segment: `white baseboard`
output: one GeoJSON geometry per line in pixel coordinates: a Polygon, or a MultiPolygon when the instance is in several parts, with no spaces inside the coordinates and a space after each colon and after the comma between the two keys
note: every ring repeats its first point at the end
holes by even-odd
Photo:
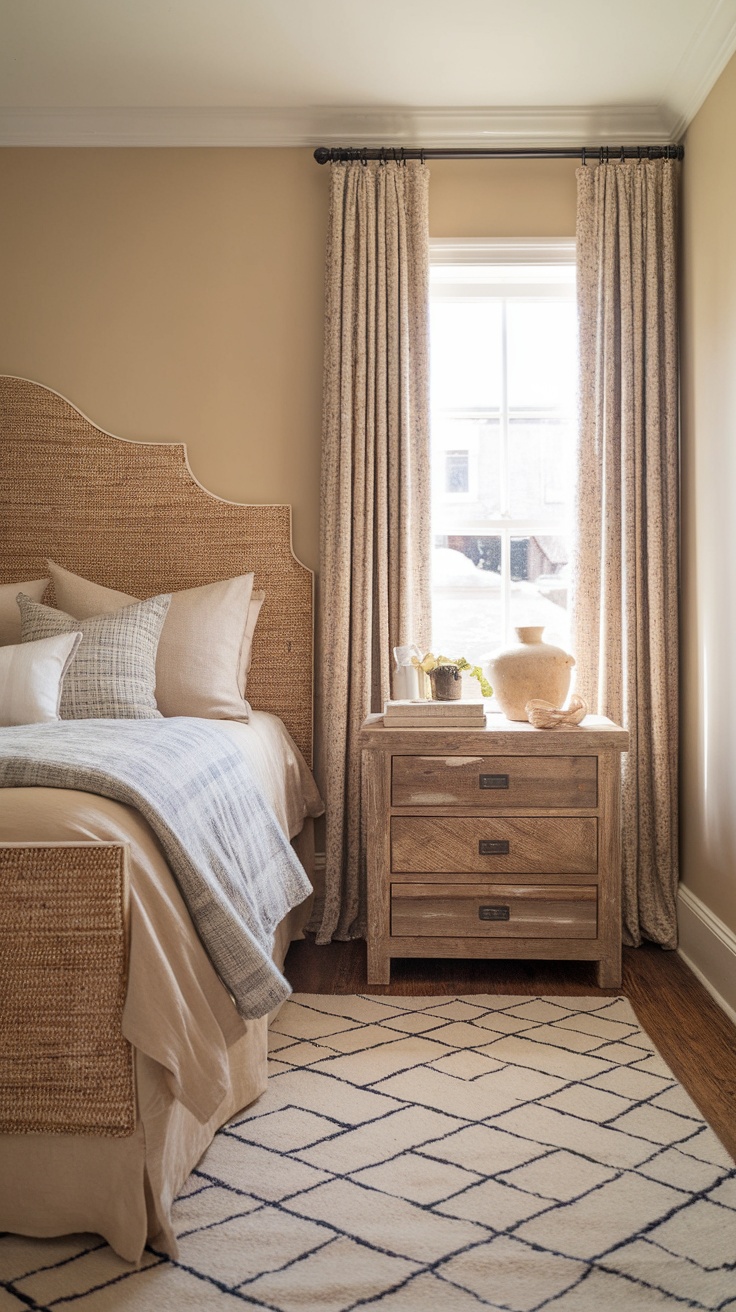
{"type": "Polygon", "coordinates": [[[679,955],[729,1017],[736,1025],[736,935],[694,894],[685,885],[680,885],[678,892],[679,955]]]}

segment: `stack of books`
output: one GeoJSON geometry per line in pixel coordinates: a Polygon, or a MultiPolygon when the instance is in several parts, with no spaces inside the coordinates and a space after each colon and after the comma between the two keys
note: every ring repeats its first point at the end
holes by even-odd
{"type": "Polygon", "coordinates": [[[384,726],[389,727],[416,728],[461,728],[476,729],[485,727],[485,708],[483,700],[473,700],[437,701],[431,700],[408,700],[386,701],[384,709],[384,726]]]}

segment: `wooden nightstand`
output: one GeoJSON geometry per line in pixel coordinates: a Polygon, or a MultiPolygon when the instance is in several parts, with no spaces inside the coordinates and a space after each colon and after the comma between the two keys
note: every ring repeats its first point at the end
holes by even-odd
{"type": "Polygon", "coordinates": [[[368,983],[389,984],[392,957],[480,957],[591,960],[597,962],[597,982],[603,988],[621,984],[620,852],[620,753],[628,749],[628,732],[602,717],[588,716],[582,725],[543,731],[490,714],[484,730],[385,728],[381,715],[371,715],[362,729],[363,802],[366,816],[368,901],[368,983]]]}

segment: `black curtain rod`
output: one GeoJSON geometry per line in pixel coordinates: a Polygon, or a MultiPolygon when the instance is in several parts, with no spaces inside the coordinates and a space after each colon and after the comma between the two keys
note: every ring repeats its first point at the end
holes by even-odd
{"type": "Polygon", "coordinates": [[[378,161],[403,163],[408,160],[459,159],[578,159],[584,164],[588,161],[601,163],[627,159],[684,159],[684,149],[681,143],[644,146],[519,147],[438,148],[388,147],[375,148],[343,147],[335,148],[319,147],[313,152],[317,164],[378,161]]]}

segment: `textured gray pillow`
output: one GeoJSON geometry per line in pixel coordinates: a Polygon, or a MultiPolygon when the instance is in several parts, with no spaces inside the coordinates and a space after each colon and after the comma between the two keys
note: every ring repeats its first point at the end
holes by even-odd
{"type": "Polygon", "coordinates": [[[158,642],[170,601],[170,595],[159,596],[127,606],[111,613],[78,620],[59,610],[34,601],[21,592],[17,598],[21,616],[22,642],[28,642],[68,632],[81,631],[82,639],[74,660],[65,678],[61,696],[60,713],[62,719],[113,718],[160,718],[155,699],[155,661],[158,642]]]}

